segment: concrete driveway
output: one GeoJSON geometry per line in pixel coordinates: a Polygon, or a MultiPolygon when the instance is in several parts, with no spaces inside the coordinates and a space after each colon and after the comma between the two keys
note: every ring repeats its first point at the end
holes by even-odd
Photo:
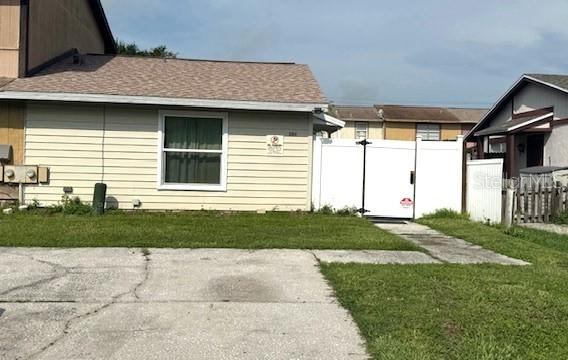
{"type": "Polygon", "coordinates": [[[150,249],[148,254],[139,249],[84,249],[62,250],[0,248],[0,358],[9,359],[367,359],[362,341],[348,312],[339,306],[319,271],[315,258],[309,252],[288,250],[247,251],[233,250],[180,250],[150,249]]]}

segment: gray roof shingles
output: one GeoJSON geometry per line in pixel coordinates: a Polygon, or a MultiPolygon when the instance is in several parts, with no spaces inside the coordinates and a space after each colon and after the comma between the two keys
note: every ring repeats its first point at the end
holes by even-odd
{"type": "Polygon", "coordinates": [[[568,75],[543,74],[526,74],[526,76],[542,81],[561,88],[568,91],[568,75]]]}

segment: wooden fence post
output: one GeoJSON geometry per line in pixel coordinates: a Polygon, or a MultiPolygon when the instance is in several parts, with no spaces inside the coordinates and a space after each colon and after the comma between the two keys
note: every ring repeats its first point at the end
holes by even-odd
{"type": "Polygon", "coordinates": [[[506,179],[506,186],[505,201],[504,206],[505,210],[503,220],[503,224],[506,228],[510,228],[512,226],[513,222],[515,192],[512,179],[506,179]]]}

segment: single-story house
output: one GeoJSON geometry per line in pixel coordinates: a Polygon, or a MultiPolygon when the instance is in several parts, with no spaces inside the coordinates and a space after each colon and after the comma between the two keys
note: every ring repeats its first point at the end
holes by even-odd
{"type": "Polygon", "coordinates": [[[565,143],[568,136],[568,76],[560,75],[526,74],[521,77],[496,103],[484,118],[477,124],[468,137],[468,141],[477,141],[476,155],[478,159],[501,157],[505,158],[505,173],[508,178],[519,177],[520,169],[545,166],[550,167],[568,167],[568,148],[565,143]]]}
{"type": "Polygon", "coordinates": [[[346,123],[344,128],[334,133],[333,138],[350,139],[363,139],[361,138],[414,141],[418,135],[424,140],[455,140],[458,135],[466,135],[481,119],[488,110],[484,109],[431,107],[396,105],[353,106],[347,105],[335,105],[332,110],[334,115],[346,123]]]}
{"type": "MultiPolygon", "coordinates": [[[[107,204],[123,209],[168,210],[194,210],[205,209],[251,211],[276,210],[311,210],[312,135],[319,130],[332,131],[343,123],[325,114],[328,103],[309,67],[292,63],[242,62],[130,57],[113,55],[113,47],[105,43],[112,36],[99,1],[77,1],[55,14],[51,12],[32,12],[40,3],[52,0],[30,0],[28,9],[19,8],[20,2],[4,14],[13,18],[17,30],[26,29],[34,34],[40,28],[19,15],[31,11],[31,18],[46,16],[39,24],[63,22],[71,30],[83,18],[82,36],[56,38],[69,49],[31,68],[26,65],[32,52],[25,43],[19,43],[18,58],[13,67],[25,67],[12,73],[12,67],[0,68],[0,142],[13,146],[13,157],[3,165],[31,165],[49,169],[49,180],[44,183],[25,185],[21,195],[26,203],[35,200],[42,205],[54,205],[65,195],[91,201],[95,183],[103,182],[108,185],[107,204]],[[83,46],[87,39],[99,46],[83,46]]],[[[54,35],[44,30],[46,38],[54,35]]]]}

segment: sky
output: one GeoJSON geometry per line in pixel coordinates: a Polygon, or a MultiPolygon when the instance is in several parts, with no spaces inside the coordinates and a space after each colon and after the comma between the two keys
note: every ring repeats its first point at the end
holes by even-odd
{"type": "Polygon", "coordinates": [[[136,42],[142,48],[165,45],[183,58],[260,61],[287,61],[309,64],[329,100],[337,104],[367,105],[372,104],[408,104],[442,106],[489,107],[524,73],[568,73],[568,1],[564,0],[401,0],[397,1],[371,0],[102,0],[114,35],[121,40],[136,42]]]}

